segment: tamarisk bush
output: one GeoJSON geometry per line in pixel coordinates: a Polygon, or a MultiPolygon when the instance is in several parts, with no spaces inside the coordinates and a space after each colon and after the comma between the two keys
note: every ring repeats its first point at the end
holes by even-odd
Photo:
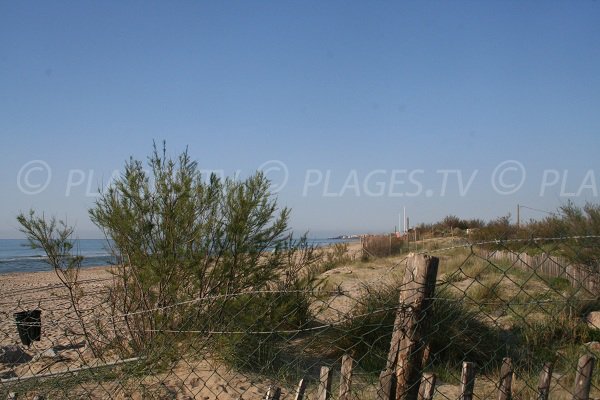
{"type": "Polygon", "coordinates": [[[244,180],[222,179],[213,174],[208,177],[201,176],[197,163],[190,158],[187,150],[174,159],[168,157],[163,143],[162,151],[155,146],[145,171],[143,162],[132,159],[126,163],[124,173],[100,195],[90,213],[92,221],[103,231],[113,248],[116,258],[114,294],[110,297],[114,313],[124,316],[130,342],[126,345],[136,351],[146,348],[160,331],[178,331],[190,326],[208,328],[207,324],[219,323],[220,316],[228,315],[223,311],[234,297],[246,292],[310,284],[312,279],[299,272],[318,258],[319,254],[307,246],[297,247],[291,237],[288,227],[289,209],[278,207],[277,200],[269,191],[270,183],[262,173],[258,172],[244,180]]]}

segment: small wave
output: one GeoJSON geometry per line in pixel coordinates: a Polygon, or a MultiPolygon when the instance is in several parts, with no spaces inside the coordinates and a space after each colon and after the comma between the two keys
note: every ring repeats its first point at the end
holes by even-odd
{"type": "MultiPolygon", "coordinates": [[[[8,261],[4,260],[0,261],[0,275],[13,272],[34,272],[51,270],[51,266],[43,259],[38,258],[25,260],[22,258],[12,261],[8,261]]],[[[99,266],[111,265],[113,261],[111,257],[90,257],[83,260],[81,266],[83,268],[99,266]]]]}
{"type": "Polygon", "coordinates": [[[107,252],[82,252],[81,254],[77,254],[84,257],[108,257],[112,256],[112,254],[107,252]]]}
{"type": "MultiPolygon", "coordinates": [[[[28,255],[26,256],[14,256],[6,258],[0,258],[0,263],[24,262],[29,261],[42,261],[47,260],[47,256],[41,255],[28,255]]],[[[104,252],[91,252],[87,253],[83,253],[79,255],[85,258],[105,258],[112,257],[112,254],[104,252]]]]}
{"type": "Polygon", "coordinates": [[[47,257],[42,255],[38,255],[34,256],[20,256],[8,258],[0,258],[0,263],[16,262],[27,261],[42,261],[46,259],[47,259],[47,257]]]}

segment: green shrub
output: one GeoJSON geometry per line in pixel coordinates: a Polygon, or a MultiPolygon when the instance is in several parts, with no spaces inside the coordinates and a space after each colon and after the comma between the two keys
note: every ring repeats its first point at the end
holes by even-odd
{"type": "Polygon", "coordinates": [[[552,277],[550,278],[546,278],[544,279],[550,288],[557,292],[562,292],[570,290],[572,286],[569,280],[565,278],[559,277],[552,277]]]}
{"type": "MultiPolygon", "coordinates": [[[[288,232],[289,208],[278,208],[277,199],[270,192],[270,183],[261,172],[241,181],[230,179],[221,180],[214,174],[207,179],[201,175],[197,164],[186,151],[175,158],[168,157],[164,145],[160,152],[155,145],[146,170],[142,162],[132,159],[126,163],[123,174],[102,193],[90,211],[91,218],[109,240],[115,257],[114,278],[107,301],[111,313],[116,317],[120,331],[103,330],[98,333],[108,332],[102,340],[121,352],[163,361],[177,358],[172,354],[190,349],[183,342],[188,330],[204,331],[224,329],[222,316],[235,316],[235,321],[243,327],[246,317],[255,317],[263,310],[268,313],[254,323],[261,329],[273,330],[285,325],[298,326],[308,320],[308,301],[301,293],[311,291],[315,278],[313,268],[320,256],[304,237],[295,241],[288,232]],[[238,304],[244,297],[235,300],[235,294],[268,291],[291,291],[287,297],[256,296],[246,302],[250,310],[238,310],[238,304]]],[[[38,218],[32,212],[29,217],[21,215],[17,218],[33,244],[43,246],[68,288],[73,288],[81,258],[70,255],[73,245],[69,239],[72,228],[65,226],[57,227],[57,221],[38,218]]]]}
{"type": "Polygon", "coordinates": [[[386,257],[400,254],[406,251],[407,246],[407,242],[404,238],[388,235],[375,235],[364,237],[362,241],[363,248],[369,256],[380,257],[386,257]]]}
{"type": "MultiPolygon", "coordinates": [[[[486,368],[496,368],[504,354],[499,330],[488,326],[479,320],[476,312],[465,306],[460,299],[454,297],[445,290],[435,295],[428,321],[431,325],[427,332],[426,340],[431,344],[431,364],[450,366],[458,369],[464,360],[473,361],[486,368]]],[[[320,351],[338,359],[344,353],[351,353],[362,369],[372,373],[378,373],[384,368],[388,354],[401,285],[398,281],[377,289],[371,289],[360,301],[347,322],[326,332],[314,346],[320,351]]]]}
{"type": "Polygon", "coordinates": [[[309,309],[310,299],[308,294],[304,292],[283,292],[279,293],[248,294],[236,297],[225,302],[217,308],[223,312],[218,315],[219,320],[214,325],[220,332],[214,333],[215,349],[218,354],[225,362],[238,370],[282,376],[293,374],[298,367],[300,360],[295,348],[290,342],[294,337],[298,335],[297,331],[310,326],[312,319],[309,309]]]}
{"type": "Polygon", "coordinates": [[[320,250],[320,254],[319,262],[314,267],[314,272],[318,275],[334,268],[340,265],[353,262],[348,250],[348,243],[336,243],[332,245],[320,250]]]}
{"type": "Polygon", "coordinates": [[[114,310],[123,314],[138,313],[127,325],[134,351],[144,349],[158,329],[179,330],[183,315],[194,314],[185,307],[171,308],[175,305],[196,298],[203,298],[221,294],[263,289],[278,279],[285,269],[285,263],[289,210],[284,208],[279,211],[276,200],[269,192],[269,182],[260,172],[242,181],[227,179],[223,181],[212,174],[207,181],[201,176],[196,162],[192,160],[186,151],[174,159],[167,156],[165,147],[160,153],[156,146],[148,164],[150,172],[146,172],[143,163],[132,159],[126,164],[124,174],[101,194],[90,213],[92,220],[113,243],[118,266],[115,270],[116,284],[113,299],[114,310]]]}

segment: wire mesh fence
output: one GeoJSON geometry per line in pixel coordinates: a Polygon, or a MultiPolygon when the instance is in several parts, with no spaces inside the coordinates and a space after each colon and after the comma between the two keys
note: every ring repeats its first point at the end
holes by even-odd
{"type": "Polygon", "coordinates": [[[116,266],[109,269],[81,270],[76,284],[66,288],[51,272],[41,273],[42,283],[35,283],[27,273],[0,277],[0,398],[199,399],[490,399],[577,399],[600,398],[600,377],[594,364],[600,348],[600,236],[474,242],[431,239],[419,243],[419,252],[379,258],[345,253],[339,248],[312,267],[318,279],[308,286],[273,287],[204,294],[187,293],[176,303],[158,302],[144,308],[144,288],[129,288],[116,266]],[[138,289],[134,305],[127,293],[138,289]]]}

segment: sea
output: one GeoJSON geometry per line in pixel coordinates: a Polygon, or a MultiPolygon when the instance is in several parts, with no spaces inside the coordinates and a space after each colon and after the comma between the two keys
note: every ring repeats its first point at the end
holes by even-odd
{"type": "MultiPolygon", "coordinates": [[[[46,262],[46,258],[42,250],[36,249],[32,249],[29,245],[27,240],[19,239],[0,239],[0,274],[23,272],[51,271],[50,265],[46,262]]],[[[74,253],[83,256],[82,267],[105,266],[113,263],[113,258],[109,249],[108,242],[104,239],[78,239],[75,244],[75,249],[74,253]]],[[[353,241],[355,239],[327,238],[317,238],[308,240],[316,246],[324,246],[336,243],[347,242],[353,241]]]]}

